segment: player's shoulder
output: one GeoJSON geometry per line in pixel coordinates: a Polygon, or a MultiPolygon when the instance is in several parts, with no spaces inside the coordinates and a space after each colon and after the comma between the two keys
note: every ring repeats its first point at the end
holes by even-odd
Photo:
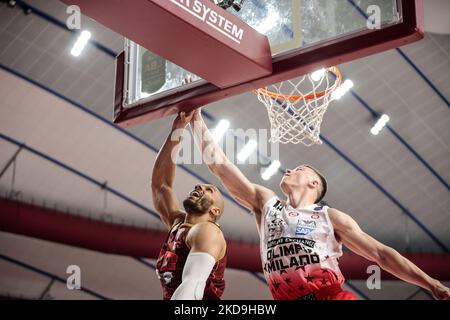
{"type": "Polygon", "coordinates": [[[222,235],[223,237],[223,233],[218,224],[217,224],[213,222],[201,222],[196,224],[191,228],[190,232],[191,236],[212,236],[217,235],[215,236],[222,235]]]}
{"type": "Polygon", "coordinates": [[[328,207],[326,211],[330,219],[341,219],[346,218],[344,217],[348,215],[336,208],[328,207]]]}
{"type": "Polygon", "coordinates": [[[269,200],[275,196],[276,196],[276,193],[272,190],[268,188],[258,184],[253,184],[255,189],[257,192],[258,196],[263,203],[269,200]]]}
{"type": "Polygon", "coordinates": [[[206,242],[210,243],[215,242],[219,243],[220,242],[226,242],[222,231],[218,225],[212,222],[202,222],[194,225],[191,229],[188,234],[188,242],[191,246],[196,243],[201,243],[206,242]]]}
{"type": "Polygon", "coordinates": [[[273,191],[272,190],[260,185],[255,184],[255,188],[257,191],[259,206],[257,209],[263,210],[265,206],[269,205],[273,202],[275,202],[279,199],[281,201],[277,194],[273,191]]]}
{"type": "Polygon", "coordinates": [[[353,220],[348,214],[335,208],[328,208],[327,211],[329,217],[331,221],[335,228],[337,228],[341,226],[345,226],[350,224],[354,221],[353,220]]]}

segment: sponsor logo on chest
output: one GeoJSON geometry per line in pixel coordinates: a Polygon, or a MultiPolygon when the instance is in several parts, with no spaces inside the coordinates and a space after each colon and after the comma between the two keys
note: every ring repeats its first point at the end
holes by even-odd
{"type": "Polygon", "coordinates": [[[299,219],[297,224],[296,229],[295,235],[306,235],[312,232],[316,229],[316,223],[315,221],[299,219]]]}

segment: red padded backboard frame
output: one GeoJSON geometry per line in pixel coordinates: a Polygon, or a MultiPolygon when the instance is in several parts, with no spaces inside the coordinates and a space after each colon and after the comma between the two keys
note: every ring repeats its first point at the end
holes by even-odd
{"type": "Polygon", "coordinates": [[[223,88],[246,82],[272,74],[272,57],[269,42],[266,36],[259,33],[237,17],[219,7],[209,0],[134,0],[130,1],[118,0],[62,0],[67,4],[79,6],[82,13],[92,18],[143,47],[195,74],[218,87],[223,88]]]}
{"type": "Polygon", "coordinates": [[[207,84],[155,100],[127,109],[122,107],[123,95],[123,88],[119,84],[124,81],[120,79],[124,66],[119,57],[117,65],[116,100],[114,114],[114,122],[124,127],[135,125],[182,111],[189,111],[216,101],[285,80],[291,79],[310,72],[319,68],[332,66],[402,46],[419,40],[424,37],[423,0],[400,0],[403,12],[402,21],[397,24],[378,30],[351,36],[302,50],[294,54],[278,58],[273,63],[273,73],[251,81],[222,89],[211,84],[207,84]]]}

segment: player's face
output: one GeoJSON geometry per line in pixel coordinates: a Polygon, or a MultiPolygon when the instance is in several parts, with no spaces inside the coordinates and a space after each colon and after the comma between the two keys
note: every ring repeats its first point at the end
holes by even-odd
{"type": "Polygon", "coordinates": [[[281,181],[280,186],[284,193],[293,188],[301,187],[309,183],[314,178],[315,174],[313,170],[303,165],[301,165],[293,169],[286,169],[285,173],[281,181]]]}
{"type": "Polygon", "coordinates": [[[215,202],[216,198],[220,195],[216,187],[211,185],[204,184],[200,185],[196,185],[194,189],[190,192],[188,197],[183,201],[183,205],[187,213],[206,213],[215,202]]]}

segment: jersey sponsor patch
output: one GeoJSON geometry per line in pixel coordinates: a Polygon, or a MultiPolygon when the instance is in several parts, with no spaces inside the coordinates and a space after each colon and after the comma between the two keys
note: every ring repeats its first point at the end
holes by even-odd
{"type": "Polygon", "coordinates": [[[270,249],[277,246],[287,244],[293,243],[295,244],[299,244],[301,249],[308,252],[312,252],[307,248],[314,248],[316,242],[310,239],[298,238],[282,237],[277,239],[271,240],[267,242],[267,248],[270,249]]]}
{"type": "Polygon", "coordinates": [[[288,211],[288,216],[291,217],[297,217],[299,214],[299,212],[295,211],[290,211],[289,213],[288,211]]]}
{"type": "Polygon", "coordinates": [[[280,202],[282,201],[277,200],[275,204],[273,205],[273,209],[274,208],[279,211],[281,211],[284,207],[282,203],[280,202]]]}
{"type": "Polygon", "coordinates": [[[269,237],[273,238],[274,237],[280,237],[287,226],[286,222],[283,219],[277,218],[268,223],[268,233],[269,237]]]}
{"type": "Polygon", "coordinates": [[[268,212],[268,216],[273,217],[277,216],[282,211],[284,207],[281,202],[282,201],[277,200],[275,204],[270,208],[269,208],[268,212]]]}
{"type": "Polygon", "coordinates": [[[300,221],[299,219],[298,224],[296,227],[296,231],[295,235],[306,235],[312,232],[316,229],[316,225],[315,221],[301,220],[300,221]]]}

